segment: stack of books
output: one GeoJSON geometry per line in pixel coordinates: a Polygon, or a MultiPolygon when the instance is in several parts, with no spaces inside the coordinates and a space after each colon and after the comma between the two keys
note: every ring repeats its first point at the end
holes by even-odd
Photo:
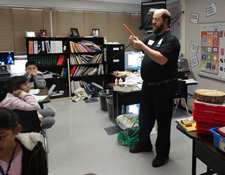
{"type": "Polygon", "coordinates": [[[94,43],[89,41],[89,42],[82,41],[78,43],[71,41],[70,42],[70,49],[71,53],[81,53],[90,52],[94,52],[101,51],[100,46],[94,43]]]}
{"type": "Polygon", "coordinates": [[[102,54],[90,55],[84,54],[80,55],[74,54],[70,54],[70,63],[71,65],[84,64],[93,64],[102,63],[102,54]]]}
{"type": "Polygon", "coordinates": [[[193,114],[192,112],[192,114],[197,124],[196,126],[197,130],[195,130],[199,133],[207,134],[211,134],[210,131],[211,128],[220,127],[225,126],[225,104],[216,104],[198,101],[199,100],[194,100],[193,114]]]}
{"type": "Polygon", "coordinates": [[[186,118],[176,119],[175,121],[184,131],[188,132],[192,131],[196,131],[196,121],[193,120],[193,116],[186,118]]]}

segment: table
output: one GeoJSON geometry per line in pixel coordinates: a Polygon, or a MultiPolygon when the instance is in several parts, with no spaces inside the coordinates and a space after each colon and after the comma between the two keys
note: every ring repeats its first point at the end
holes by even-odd
{"type": "MultiPolygon", "coordinates": [[[[121,114],[123,104],[125,106],[124,111],[126,114],[126,106],[134,104],[136,104],[140,103],[140,95],[141,91],[140,89],[138,90],[133,91],[129,92],[115,91],[113,91],[113,97],[114,101],[113,99],[114,105],[114,118],[115,118],[119,115],[121,114]]],[[[114,83],[109,83],[108,86],[109,88],[113,89],[113,86],[116,84],[114,83]]]]}
{"type": "Polygon", "coordinates": [[[181,127],[177,125],[177,129],[187,136],[192,139],[193,143],[192,148],[192,175],[196,175],[196,162],[197,158],[203,162],[207,167],[207,172],[206,172],[200,175],[210,175],[216,173],[217,173],[220,175],[224,175],[225,173],[225,153],[224,153],[216,148],[213,143],[213,136],[211,135],[198,134],[196,131],[188,132],[184,131],[181,127]]]}
{"type": "Polygon", "coordinates": [[[46,98],[41,102],[39,103],[46,103],[50,102],[50,98],[48,92],[48,88],[47,87],[40,89],[40,91],[37,95],[36,93],[37,97],[39,95],[48,95],[47,98],[46,98]]]}
{"type": "MultiPolygon", "coordinates": [[[[198,82],[193,79],[178,79],[178,81],[183,82],[185,82],[185,86],[181,87],[183,89],[181,89],[183,96],[182,94],[183,98],[185,98],[187,104],[187,90],[188,86],[192,85],[196,85],[197,83],[198,82]]],[[[179,89],[179,84],[178,87],[179,89]]]]}
{"type": "MultiPolygon", "coordinates": [[[[113,91],[114,105],[114,118],[121,114],[122,107],[124,104],[125,108],[129,105],[136,104],[140,103],[140,97],[141,89],[140,89],[129,92],[115,91],[113,91]]],[[[190,85],[196,85],[197,83],[198,82],[192,79],[188,79],[184,80],[179,79],[178,81],[181,82],[185,82],[183,87],[178,85],[178,89],[180,89],[182,97],[185,98],[187,104],[187,87],[190,85]]],[[[108,86],[111,89],[113,89],[113,86],[116,84],[114,83],[109,83],[108,86]]],[[[180,83],[181,85],[183,84],[181,83],[180,83]]],[[[123,111],[126,112],[126,110],[123,111]]]]}

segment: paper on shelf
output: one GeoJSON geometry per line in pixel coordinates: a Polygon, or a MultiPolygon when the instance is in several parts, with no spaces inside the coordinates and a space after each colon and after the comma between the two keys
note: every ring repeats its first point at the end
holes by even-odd
{"type": "Polygon", "coordinates": [[[193,79],[188,79],[184,80],[181,80],[186,82],[186,84],[190,84],[194,83],[198,84],[196,83],[198,82],[193,79]]]}

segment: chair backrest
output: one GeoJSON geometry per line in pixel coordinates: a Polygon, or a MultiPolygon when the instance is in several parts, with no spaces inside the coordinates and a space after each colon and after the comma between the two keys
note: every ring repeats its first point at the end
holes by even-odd
{"type": "Polygon", "coordinates": [[[16,110],[18,109],[14,110],[13,111],[17,113],[17,114],[20,118],[22,127],[22,131],[21,131],[22,133],[31,132],[39,132],[41,131],[40,122],[38,116],[38,114],[36,110],[32,111],[16,110]]]}

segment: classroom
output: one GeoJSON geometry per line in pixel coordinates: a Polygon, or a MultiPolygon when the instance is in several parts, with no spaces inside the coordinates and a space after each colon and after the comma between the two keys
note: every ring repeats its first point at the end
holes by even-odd
{"type": "MultiPolygon", "coordinates": [[[[19,0],[0,0],[0,88],[3,88],[11,77],[25,75],[29,76],[25,66],[27,62],[34,62],[46,84],[44,88],[36,84],[29,83],[36,99],[42,109],[51,109],[55,116],[49,119],[48,127],[30,130],[40,133],[47,158],[48,175],[55,175],[63,174],[68,175],[135,175],[139,174],[146,175],[166,175],[212,174],[225,175],[224,165],[225,161],[225,137],[218,143],[222,145],[218,148],[213,141],[215,134],[210,128],[225,127],[225,62],[224,50],[225,46],[225,35],[224,0],[78,0],[41,0],[37,1],[19,0]],[[140,109],[142,109],[142,118],[147,109],[141,108],[140,101],[146,104],[143,93],[150,90],[160,94],[153,95],[158,105],[162,105],[172,99],[170,107],[162,109],[159,115],[171,110],[171,128],[166,130],[171,134],[162,133],[170,137],[169,153],[160,165],[154,162],[163,146],[167,147],[167,143],[159,141],[157,119],[160,126],[160,119],[155,117],[150,136],[152,146],[151,150],[131,150],[131,143],[119,142],[122,133],[135,126],[147,127],[145,122],[138,120],[140,109]],[[156,27],[162,17],[163,22],[168,21],[168,17],[155,16],[162,8],[168,10],[171,16],[170,25],[167,30],[164,22],[159,28],[163,28],[156,34],[171,32],[169,40],[174,37],[172,46],[168,44],[169,48],[179,47],[178,54],[163,47],[160,56],[167,61],[163,63],[149,57],[155,57],[152,51],[159,51],[160,44],[164,44],[164,39],[150,38],[156,31],[156,27]],[[199,90],[217,94],[221,99],[214,101],[201,101],[202,96],[197,94],[199,90]],[[190,127],[183,128],[180,124],[185,118],[197,123],[192,131],[190,127]],[[171,61],[172,55],[178,58],[173,67],[171,61]],[[152,75],[158,78],[150,78],[147,70],[151,71],[152,75]],[[198,106],[204,108],[204,115],[199,111],[198,106]],[[176,78],[172,77],[173,71],[171,67],[175,69],[176,78]],[[170,97],[170,90],[174,92],[175,97],[170,97]],[[164,87],[162,91],[156,88],[157,86],[164,87]],[[158,40],[158,44],[154,46],[154,40],[158,40]],[[178,90],[172,83],[177,83],[178,90]],[[164,80],[162,74],[167,72],[164,80]],[[146,52],[146,45],[150,50],[146,52]]],[[[151,110],[156,114],[158,109],[151,110]]]]}

